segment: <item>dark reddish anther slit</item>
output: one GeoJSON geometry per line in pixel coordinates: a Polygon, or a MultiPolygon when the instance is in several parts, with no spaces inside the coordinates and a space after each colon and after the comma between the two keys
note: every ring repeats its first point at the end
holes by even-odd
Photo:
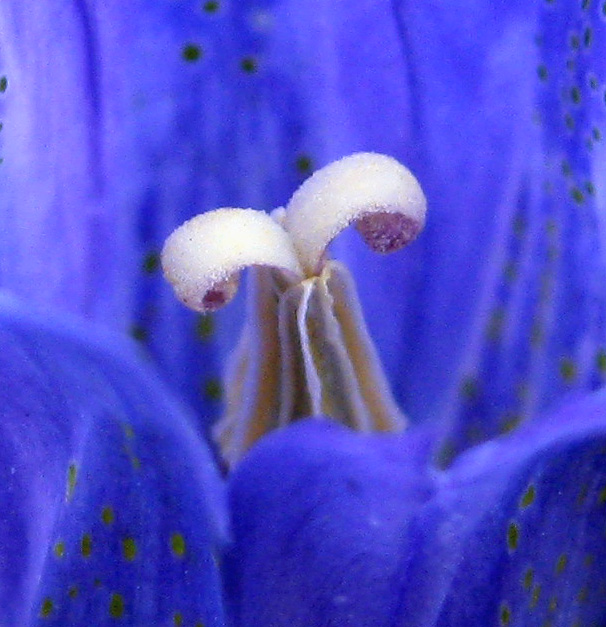
{"type": "Polygon", "coordinates": [[[202,300],[202,304],[205,310],[210,311],[214,311],[222,307],[227,301],[226,295],[224,291],[211,289],[205,293],[202,300]]]}
{"type": "Polygon", "coordinates": [[[403,247],[416,238],[422,228],[422,223],[400,213],[380,212],[363,215],[356,223],[356,227],[368,246],[373,250],[380,253],[390,253],[403,247]]]}

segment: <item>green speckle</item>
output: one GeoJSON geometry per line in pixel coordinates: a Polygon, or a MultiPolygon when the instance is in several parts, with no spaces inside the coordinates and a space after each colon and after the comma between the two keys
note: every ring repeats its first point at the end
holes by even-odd
{"type": "Polygon", "coordinates": [[[511,620],[511,611],[509,607],[506,603],[502,603],[500,610],[500,621],[501,625],[509,625],[511,620]]]}
{"type": "Polygon", "coordinates": [[[182,53],[182,57],[185,61],[190,62],[195,62],[199,60],[202,56],[202,50],[200,46],[195,44],[188,44],[183,47],[182,53]]]}
{"type": "Polygon", "coordinates": [[[599,506],[606,504],[606,487],[605,487],[599,492],[597,501],[599,506]]]}
{"type": "Polygon", "coordinates": [[[115,618],[121,618],[124,613],[124,601],[123,596],[117,593],[113,593],[110,598],[109,611],[110,617],[115,618]]]}
{"type": "Polygon", "coordinates": [[[534,571],[532,568],[528,568],[525,573],[522,581],[524,589],[528,590],[531,588],[534,580],[534,571]]]}
{"type": "Polygon", "coordinates": [[[512,432],[518,428],[522,421],[522,417],[518,414],[508,414],[505,418],[502,424],[501,429],[501,434],[507,434],[512,432]]]}
{"type": "Polygon", "coordinates": [[[569,358],[563,358],[560,362],[560,376],[566,383],[570,383],[574,381],[576,377],[576,367],[573,361],[569,358]]]}
{"type": "Polygon", "coordinates": [[[559,557],[556,563],[555,571],[556,575],[561,575],[559,574],[563,573],[567,566],[568,562],[568,558],[567,554],[563,553],[559,557]]]}
{"type": "Polygon", "coordinates": [[[114,510],[111,506],[107,506],[102,509],[101,518],[104,524],[109,526],[114,522],[115,518],[114,510]]]}
{"type": "Polygon", "coordinates": [[[139,471],[141,467],[141,461],[139,457],[131,454],[130,458],[131,464],[133,468],[135,471],[139,471]]]}
{"type": "Polygon", "coordinates": [[[541,590],[541,586],[539,585],[535,585],[532,592],[530,600],[530,607],[531,609],[537,606],[538,603],[540,599],[541,590]]]}
{"type": "Polygon", "coordinates": [[[59,558],[63,558],[65,555],[65,543],[62,541],[58,541],[54,546],[54,554],[59,558]]]}
{"type": "Polygon", "coordinates": [[[570,176],[572,172],[572,170],[570,164],[567,160],[563,160],[561,164],[561,170],[563,175],[566,176],[570,176]]]}
{"type": "Polygon", "coordinates": [[[587,587],[582,587],[579,591],[576,597],[576,598],[579,603],[583,603],[587,601],[589,595],[589,591],[587,587]]]}
{"type": "Polygon", "coordinates": [[[81,553],[84,558],[89,558],[91,554],[92,550],[92,539],[90,534],[83,534],[81,541],[81,553]]]}
{"type": "Polygon", "coordinates": [[[130,440],[134,439],[135,435],[135,433],[132,427],[129,423],[123,423],[122,426],[124,434],[126,438],[126,439],[130,440]]]}
{"type": "Polygon", "coordinates": [[[74,585],[69,587],[68,592],[68,596],[72,599],[76,599],[79,593],[79,590],[77,586],[74,585]]]}
{"type": "Polygon", "coordinates": [[[530,484],[521,499],[520,504],[520,508],[526,508],[530,506],[535,500],[536,496],[536,489],[534,485],[530,484]]]}
{"type": "Polygon", "coordinates": [[[496,341],[501,337],[505,316],[505,312],[501,309],[497,309],[491,314],[487,328],[487,335],[490,341],[496,341]]]}
{"type": "Polygon", "coordinates": [[[258,64],[255,58],[251,57],[246,57],[241,60],[240,65],[243,71],[248,73],[252,73],[256,72],[258,68],[258,64]]]}
{"type": "Polygon", "coordinates": [[[515,522],[511,522],[508,527],[507,534],[507,544],[510,551],[516,550],[519,544],[520,533],[519,526],[515,522]]]}
{"type": "Polygon", "coordinates": [[[595,561],[595,555],[593,554],[586,554],[584,558],[583,563],[585,567],[590,568],[594,565],[595,561]]]}
{"type": "Polygon", "coordinates": [[[306,155],[299,155],[296,160],[296,169],[302,174],[307,175],[311,173],[313,168],[312,160],[310,156],[306,155]]]}
{"type": "Polygon", "coordinates": [[[173,617],[173,622],[176,627],[179,627],[183,625],[183,616],[180,612],[176,612],[173,617]]]}
{"type": "Polygon", "coordinates": [[[204,383],[203,390],[204,397],[209,400],[214,401],[221,401],[223,393],[221,382],[217,378],[213,378],[208,380],[204,383]]]}
{"type": "Polygon", "coordinates": [[[580,47],[580,39],[578,34],[575,33],[570,36],[570,47],[574,50],[578,50],[580,47]]]}
{"type": "Polygon", "coordinates": [[[604,2],[602,6],[602,13],[605,17],[606,15],[606,2],[604,2]]]}
{"type": "Polygon", "coordinates": [[[4,130],[3,129],[3,124],[4,123],[0,122],[0,131],[4,130]]]}
{"type": "Polygon", "coordinates": [[[0,76],[0,93],[5,93],[7,89],[8,85],[8,80],[6,76],[2,76],[1,78],[0,76]]]}
{"type": "Polygon", "coordinates": [[[565,123],[566,127],[570,130],[573,130],[575,127],[575,121],[573,117],[569,114],[566,114],[564,118],[565,123]]]}
{"type": "Polygon", "coordinates": [[[545,81],[547,80],[548,76],[548,71],[546,66],[542,65],[539,65],[537,69],[537,73],[540,80],[545,81]]]}
{"type": "Polygon", "coordinates": [[[129,331],[132,338],[139,342],[143,342],[147,341],[149,335],[147,329],[143,327],[143,326],[139,324],[131,325],[130,331],[129,331]]]}
{"type": "Polygon", "coordinates": [[[170,542],[171,548],[173,553],[176,557],[183,558],[185,554],[186,548],[184,537],[180,533],[176,533],[171,536],[170,542]]]}
{"type": "Polygon", "coordinates": [[[69,501],[73,496],[74,492],[77,482],[77,467],[75,463],[71,463],[68,468],[67,477],[66,499],[69,501]]]}
{"type": "Polygon", "coordinates": [[[599,82],[595,75],[593,75],[589,77],[588,81],[589,85],[592,90],[597,90],[599,86],[599,82]]]}
{"type": "Polygon", "coordinates": [[[580,87],[575,86],[573,87],[572,87],[570,91],[570,95],[571,99],[574,104],[579,104],[581,101],[581,92],[579,88],[580,87]]]}
{"type": "Polygon", "coordinates": [[[479,393],[479,387],[478,383],[476,379],[472,377],[467,377],[461,382],[460,392],[463,397],[468,400],[474,400],[478,397],[479,393]]]}
{"type": "Polygon", "coordinates": [[[209,340],[213,335],[215,331],[215,325],[214,316],[211,314],[202,314],[197,317],[196,324],[196,335],[200,340],[205,341],[209,340]]]}
{"type": "Polygon", "coordinates": [[[584,32],[583,37],[583,42],[585,46],[585,47],[589,47],[592,45],[593,39],[593,32],[591,28],[587,27],[584,32]]]}
{"type": "Polygon", "coordinates": [[[160,265],[160,256],[158,252],[154,251],[146,254],[143,260],[142,267],[143,271],[148,274],[154,273],[159,269],[160,265]]]}
{"type": "Polygon", "coordinates": [[[123,553],[124,557],[128,561],[132,561],[135,559],[137,552],[136,541],[132,538],[125,538],[122,542],[123,553]]]}
{"type": "Polygon", "coordinates": [[[214,14],[218,12],[220,7],[218,1],[214,0],[209,0],[203,3],[203,10],[208,13],[210,14],[214,14]]]}
{"type": "Polygon", "coordinates": [[[554,613],[557,609],[559,604],[558,598],[554,596],[550,599],[548,608],[550,612],[554,613]]]}
{"type": "Polygon", "coordinates": [[[582,5],[581,5],[583,10],[587,10],[589,9],[591,4],[591,0],[582,0],[582,5]]]}
{"type": "Polygon", "coordinates": [[[602,137],[602,134],[600,129],[596,127],[595,126],[592,130],[592,135],[595,141],[601,141],[602,137]]]}
{"type": "Polygon", "coordinates": [[[585,188],[587,192],[590,196],[594,196],[596,191],[595,188],[594,184],[590,181],[589,181],[585,184],[585,188]]]}
{"type": "Polygon", "coordinates": [[[43,601],[40,612],[40,616],[43,618],[48,618],[51,614],[53,610],[54,606],[52,599],[46,597],[43,601]]]}
{"type": "Polygon", "coordinates": [[[596,357],[596,364],[598,369],[602,374],[606,374],[606,350],[600,349],[596,357]]]}

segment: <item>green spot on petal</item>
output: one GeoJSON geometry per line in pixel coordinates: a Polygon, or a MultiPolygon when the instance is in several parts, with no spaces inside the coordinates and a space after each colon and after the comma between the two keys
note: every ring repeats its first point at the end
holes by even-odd
{"type": "Polygon", "coordinates": [[[185,554],[186,548],[184,537],[180,533],[176,533],[171,536],[170,542],[171,548],[173,553],[176,557],[183,558],[185,554]]]}
{"type": "Polygon", "coordinates": [[[102,509],[101,519],[105,525],[111,525],[114,521],[115,517],[113,508],[111,506],[107,506],[102,509]]]}
{"type": "Polygon", "coordinates": [[[77,467],[75,463],[73,463],[68,466],[67,481],[66,498],[69,502],[73,496],[74,492],[77,482],[77,467]]]}
{"type": "Polygon", "coordinates": [[[523,586],[526,590],[530,590],[532,586],[534,579],[534,571],[532,568],[528,568],[525,573],[522,581],[523,585],[523,586]]]}
{"type": "Polygon", "coordinates": [[[183,616],[180,612],[176,612],[173,618],[173,622],[176,627],[179,627],[183,625],[183,616]]]}
{"type": "Polygon", "coordinates": [[[208,400],[215,401],[219,401],[222,399],[223,391],[221,383],[218,379],[214,378],[208,380],[204,383],[203,396],[208,400]]]}
{"type": "Polygon", "coordinates": [[[135,324],[131,326],[129,332],[131,337],[139,342],[143,342],[147,341],[148,337],[148,331],[141,324],[135,324]]]}
{"type": "Polygon", "coordinates": [[[508,527],[507,534],[507,544],[510,551],[513,551],[517,549],[519,543],[520,533],[519,526],[515,522],[511,522],[508,527]]]}
{"type": "Polygon", "coordinates": [[[295,165],[296,165],[296,168],[301,174],[308,175],[313,171],[313,165],[311,157],[307,155],[301,155],[297,157],[295,165]]]}
{"type": "Polygon", "coordinates": [[[604,487],[600,492],[598,495],[598,505],[602,505],[606,504],[606,487],[604,487]]]}
{"type": "Polygon", "coordinates": [[[462,397],[470,401],[474,400],[478,397],[479,393],[479,387],[478,383],[476,379],[472,377],[467,377],[462,381],[460,390],[462,397]]]}
{"type": "Polygon", "coordinates": [[[124,556],[127,561],[133,561],[135,558],[137,553],[137,549],[135,541],[133,538],[125,538],[122,543],[123,553],[124,556]]]}
{"type": "Polygon", "coordinates": [[[74,585],[75,586],[70,586],[68,590],[68,596],[72,599],[76,599],[79,593],[79,591],[78,587],[74,585]]]}
{"type": "Polygon", "coordinates": [[[506,603],[502,603],[500,610],[500,625],[509,625],[511,621],[511,611],[509,607],[506,603]]]}
{"type": "Polygon", "coordinates": [[[256,72],[258,68],[258,64],[256,60],[252,57],[246,57],[241,60],[240,66],[241,65],[242,70],[248,73],[252,73],[256,72]]]}
{"type": "Polygon", "coordinates": [[[83,534],[81,541],[81,553],[84,558],[89,558],[91,554],[92,550],[92,539],[90,534],[83,534]]]}
{"type": "Polygon", "coordinates": [[[219,9],[219,2],[215,0],[209,0],[203,3],[203,10],[208,13],[211,14],[217,13],[219,9]]]}
{"type": "Polygon", "coordinates": [[[546,67],[547,66],[541,65],[537,68],[537,73],[540,80],[545,81],[547,80],[548,76],[548,71],[546,67]]]}
{"type": "Polygon", "coordinates": [[[539,585],[535,585],[532,592],[530,600],[530,608],[532,609],[536,607],[540,599],[541,590],[541,586],[539,585]]]}
{"type": "Polygon", "coordinates": [[[65,555],[65,543],[62,541],[58,541],[55,545],[53,551],[54,549],[54,554],[59,558],[63,558],[65,555]]]}
{"type": "Polygon", "coordinates": [[[143,271],[148,274],[154,273],[159,269],[160,265],[160,255],[155,251],[147,254],[144,258],[142,265],[143,271]]]}
{"type": "Polygon", "coordinates": [[[52,599],[46,597],[43,601],[40,612],[40,616],[43,618],[48,618],[51,614],[53,610],[54,606],[52,599]]]}
{"type": "Polygon", "coordinates": [[[196,326],[196,335],[200,340],[204,341],[208,341],[212,336],[214,334],[215,328],[214,316],[211,314],[202,314],[197,317],[196,326]]]}
{"type": "Polygon", "coordinates": [[[0,76],[0,93],[5,93],[7,89],[8,85],[8,80],[6,76],[2,76],[1,78],[0,76]]]}
{"type": "Polygon", "coordinates": [[[124,613],[124,601],[123,596],[117,593],[113,593],[110,598],[109,613],[112,618],[121,618],[124,613]]]}
{"type": "Polygon", "coordinates": [[[573,361],[569,358],[563,358],[560,362],[560,374],[563,380],[567,383],[573,382],[576,377],[576,367],[573,361]]]}
{"type": "Polygon", "coordinates": [[[193,44],[188,44],[183,47],[182,53],[182,57],[185,61],[190,62],[196,62],[201,58],[202,54],[202,50],[199,45],[193,44]]]}
{"type": "Polygon", "coordinates": [[[520,508],[526,508],[530,506],[535,500],[536,496],[536,489],[534,485],[530,484],[528,488],[522,497],[520,503],[520,508]]]}
{"type": "Polygon", "coordinates": [[[556,564],[556,568],[555,569],[556,575],[561,575],[559,574],[563,573],[567,566],[568,562],[568,558],[567,554],[561,554],[558,559],[556,564]]]}

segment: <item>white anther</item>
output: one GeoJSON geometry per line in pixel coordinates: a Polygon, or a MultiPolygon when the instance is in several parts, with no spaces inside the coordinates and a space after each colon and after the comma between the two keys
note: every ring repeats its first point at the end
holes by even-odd
{"type": "Polygon", "coordinates": [[[172,285],[178,298],[189,308],[202,312],[216,310],[231,300],[237,291],[239,272],[248,266],[271,266],[280,269],[296,281],[303,277],[290,237],[279,224],[267,214],[249,209],[223,208],[194,217],[174,231],[166,241],[162,254],[162,264],[165,276],[172,285]]]}
{"type": "Polygon", "coordinates": [[[324,251],[333,238],[353,222],[357,222],[358,229],[369,246],[379,252],[392,252],[411,242],[421,231],[425,222],[426,200],[418,182],[408,169],[391,157],[374,153],[359,153],[344,158],[317,171],[295,192],[286,208],[283,224],[291,236],[303,269],[307,275],[317,275],[321,270],[324,251]]]}

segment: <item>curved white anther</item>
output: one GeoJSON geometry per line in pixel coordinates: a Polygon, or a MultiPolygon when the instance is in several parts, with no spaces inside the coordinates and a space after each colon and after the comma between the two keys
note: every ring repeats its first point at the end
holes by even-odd
{"type": "Polygon", "coordinates": [[[351,223],[356,221],[358,229],[369,246],[379,252],[392,252],[411,242],[419,233],[425,224],[426,202],[425,197],[418,182],[408,169],[391,157],[374,153],[357,153],[326,166],[315,173],[295,192],[287,206],[284,218],[284,225],[292,238],[302,266],[307,275],[316,275],[321,271],[323,253],[332,239],[351,223]]]}
{"type": "Polygon", "coordinates": [[[162,254],[162,266],[166,277],[173,287],[178,298],[189,308],[203,312],[216,310],[231,300],[237,291],[239,272],[249,266],[272,266],[292,275],[294,280],[299,280],[303,275],[289,236],[282,227],[266,213],[249,209],[223,208],[194,217],[175,230],[166,241],[162,254]]]}

